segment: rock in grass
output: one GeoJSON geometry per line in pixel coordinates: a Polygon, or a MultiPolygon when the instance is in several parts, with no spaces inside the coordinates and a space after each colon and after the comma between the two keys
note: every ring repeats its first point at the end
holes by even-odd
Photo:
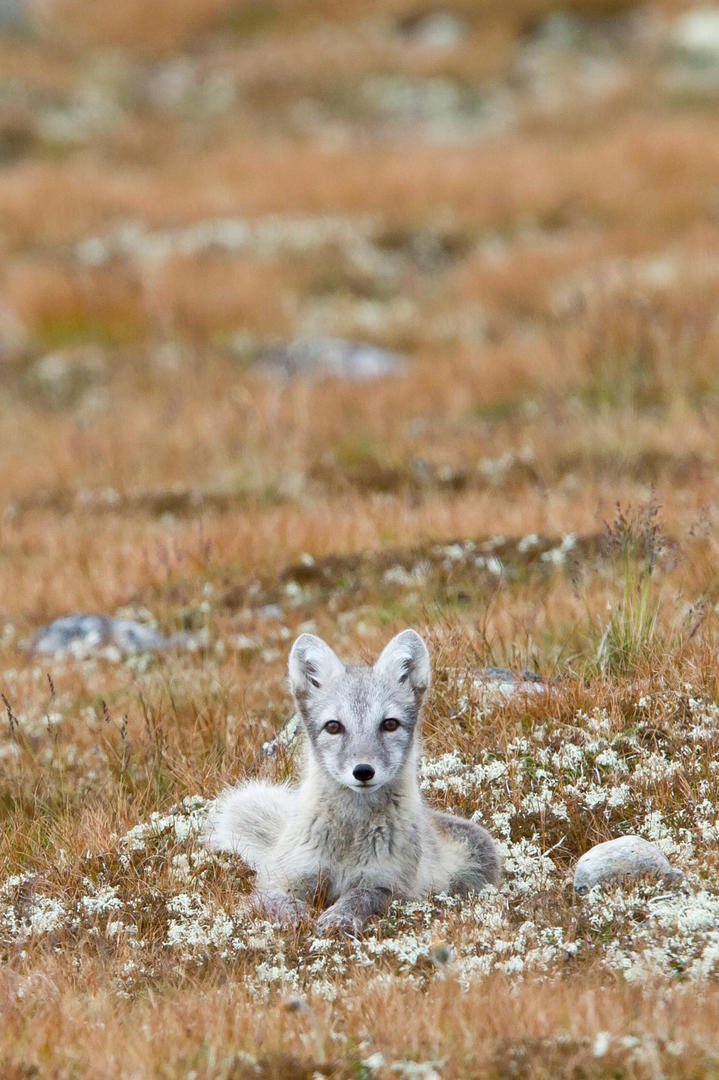
{"type": "Polygon", "coordinates": [[[500,703],[508,700],[516,694],[532,694],[544,692],[549,685],[537,673],[527,670],[516,672],[506,668],[493,666],[474,670],[473,675],[474,688],[481,693],[483,699],[487,704],[500,703]]]}
{"type": "Polygon", "coordinates": [[[113,645],[122,655],[163,650],[182,643],[179,639],[187,635],[168,637],[151,627],[132,620],[114,618],[98,614],[74,614],[57,619],[38,631],[30,645],[30,651],[36,654],[56,657],[72,657],[83,658],[113,645]]]}
{"type": "Polygon", "coordinates": [[[670,882],[678,882],[684,878],[684,873],[672,867],[662,852],[653,844],[636,835],[628,835],[595,845],[578,860],[574,878],[574,889],[581,895],[596,885],[628,878],[637,878],[647,875],[652,875],[670,882]]]}
{"type": "Polygon", "coordinates": [[[0,34],[21,35],[28,33],[32,25],[32,19],[27,0],[0,0],[0,34]]]}
{"type": "Polygon", "coordinates": [[[347,380],[364,381],[390,375],[405,375],[407,370],[406,360],[399,355],[371,344],[330,337],[298,339],[266,350],[261,357],[261,364],[266,370],[288,378],[304,377],[313,378],[333,377],[347,380]]]}

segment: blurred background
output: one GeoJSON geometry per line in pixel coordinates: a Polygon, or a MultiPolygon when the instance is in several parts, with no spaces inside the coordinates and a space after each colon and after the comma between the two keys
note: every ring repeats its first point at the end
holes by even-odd
{"type": "Polygon", "coordinates": [[[111,611],[132,601],[173,602],[167,582],[218,581],[222,587],[302,558],[471,536],[561,536],[594,531],[619,500],[636,504],[656,495],[670,532],[709,527],[716,498],[719,298],[719,6],[621,0],[454,0],[448,4],[411,0],[0,0],[0,502],[4,612],[25,629],[71,609],[111,611]]]}

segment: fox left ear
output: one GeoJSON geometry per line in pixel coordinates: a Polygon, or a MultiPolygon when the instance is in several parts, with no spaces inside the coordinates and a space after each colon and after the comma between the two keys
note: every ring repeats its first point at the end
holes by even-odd
{"type": "Polygon", "coordinates": [[[428,649],[422,637],[414,629],[407,629],[396,636],[387,644],[374,666],[374,670],[379,674],[401,684],[408,684],[420,698],[425,693],[431,682],[431,667],[428,649]]]}

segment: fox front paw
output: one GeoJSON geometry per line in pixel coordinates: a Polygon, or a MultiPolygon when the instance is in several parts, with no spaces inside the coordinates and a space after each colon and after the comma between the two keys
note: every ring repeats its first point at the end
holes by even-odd
{"type": "Polygon", "coordinates": [[[335,934],[353,936],[360,936],[365,921],[355,912],[338,902],[325,910],[319,917],[317,921],[317,930],[322,934],[335,934]]]}
{"type": "Polygon", "coordinates": [[[309,920],[309,909],[304,901],[281,890],[269,890],[253,893],[252,903],[255,910],[270,921],[278,923],[288,928],[296,927],[301,923],[309,920]]]}

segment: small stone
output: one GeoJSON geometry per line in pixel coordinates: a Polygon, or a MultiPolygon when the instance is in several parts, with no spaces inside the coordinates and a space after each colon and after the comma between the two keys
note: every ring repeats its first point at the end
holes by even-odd
{"type": "Polygon", "coordinates": [[[574,878],[574,890],[583,895],[596,885],[629,877],[637,878],[647,875],[652,875],[670,882],[677,882],[684,879],[683,872],[672,867],[665,855],[653,844],[636,835],[628,835],[595,845],[578,860],[574,878]]]}
{"type": "Polygon", "coordinates": [[[517,672],[501,667],[490,666],[485,668],[475,669],[473,673],[473,687],[481,694],[484,704],[489,706],[507,701],[516,694],[523,695],[528,695],[545,692],[550,684],[546,683],[541,676],[531,670],[525,670],[517,672]]]}
{"type": "Polygon", "coordinates": [[[300,377],[319,378],[333,377],[342,379],[364,381],[390,375],[405,375],[407,363],[403,357],[374,345],[331,337],[321,338],[298,339],[266,350],[259,360],[264,368],[288,379],[300,377]]]}
{"type": "Polygon", "coordinates": [[[92,654],[99,655],[104,654],[106,658],[115,660],[124,655],[169,648],[174,641],[150,626],[130,620],[113,618],[97,614],[73,614],[55,620],[37,632],[30,646],[30,652],[58,658],[68,656],[82,658],[92,654]]]}
{"type": "Polygon", "coordinates": [[[525,669],[518,673],[507,668],[492,666],[478,669],[475,674],[480,679],[492,682],[509,682],[515,685],[521,685],[527,682],[534,684],[542,684],[542,677],[537,673],[528,669],[525,669]]]}
{"type": "Polygon", "coordinates": [[[0,0],[0,33],[17,34],[24,34],[28,32],[33,24],[27,0],[0,0]]]}

